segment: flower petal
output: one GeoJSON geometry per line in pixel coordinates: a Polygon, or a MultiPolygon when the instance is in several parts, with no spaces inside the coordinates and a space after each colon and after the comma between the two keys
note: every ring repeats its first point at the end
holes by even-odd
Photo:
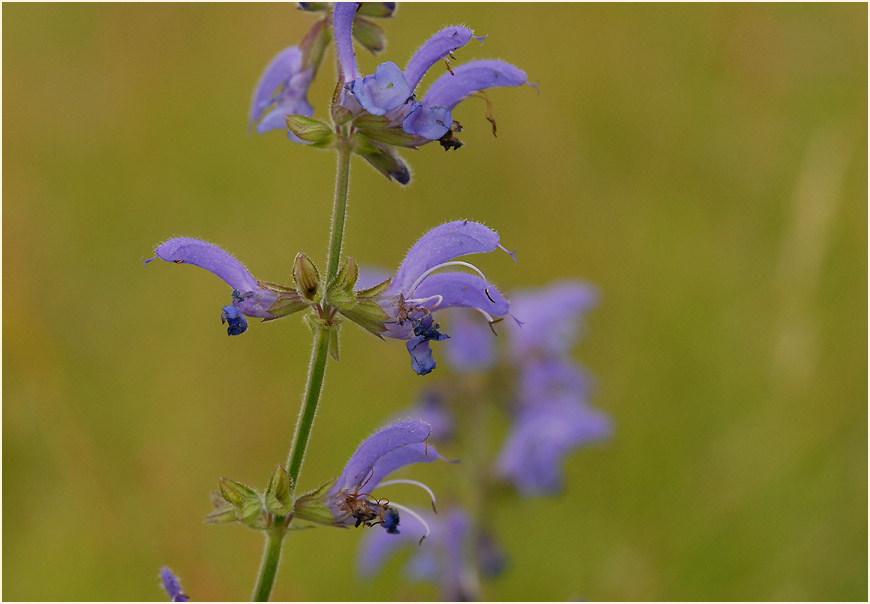
{"type": "Polygon", "coordinates": [[[453,121],[451,111],[444,107],[429,107],[420,103],[416,103],[411,111],[402,122],[402,128],[405,133],[420,136],[432,141],[439,139],[447,133],[453,121]]]}
{"type": "Polygon", "coordinates": [[[377,66],[375,73],[356,80],[352,83],[351,92],[363,108],[370,114],[380,116],[391,110],[403,105],[411,95],[411,91],[400,68],[394,62],[385,62],[377,66]]]}
{"type": "Polygon", "coordinates": [[[527,82],[527,77],[524,71],[508,63],[497,60],[480,60],[456,67],[453,74],[448,73],[443,75],[430,86],[422,100],[424,104],[431,106],[441,106],[452,109],[459,103],[473,93],[494,87],[519,86],[527,82]]]}
{"type": "Polygon", "coordinates": [[[463,220],[446,223],[434,228],[420,238],[409,251],[398,270],[390,291],[407,292],[416,279],[428,270],[451,259],[468,254],[490,252],[498,248],[499,238],[496,232],[479,223],[463,220]]]}
{"type": "Polygon", "coordinates": [[[248,270],[234,257],[222,249],[212,244],[192,238],[175,238],[167,241],[158,246],[155,251],[156,256],[145,262],[159,258],[169,262],[191,264],[208,270],[223,280],[234,289],[243,292],[253,291],[259,288],[257,282],[248,270]]]}
{"type": "Polygon", "coordinates": [[[515,356],[522,357],[536,351],[549,354],[563,354],[568,352],[573,345],[579,331],[582,314],[596,304],[598,296],[595,288],[578,281],[563,281],[541,290],[516,293],[512,298],[512,314],[522,325],[512,325],[512,351],[515,356]]]}
{"type": "MultiPolygon", "coordinates": [[[[403,420],[387,426],[379,430],[365,440],[357,449],[351,457],[332,490],[333,492],[343,489],[353,490],[363,484],[374,471],[382,477],[386,474],[379,472],[376,466],[390,452],[407,446],[425,442],[431,432],[431,428],[427,423],[416,420],[403,420]]],[[[371,489],[378,484],[370,478],[364,488],[371,489]]],[[[424,459],[416,459],[416,461],[432,461],[424,459]]],[[[392,470],[400,466],[394,465],[392,470]]]]}
{"type": "Polygon", "coordinates": [[[563,400],[541,405],[528,405],[515,419],[511,433],[503,448],[497,464],[499,474],[512,482],[521,494],[531,496],[557,493],[562,485],[562,459],[572,450],[585,444],[607,438],[611,433],[611,422],[608,416],[587,406],[568,400],[563,400]]]}
{"type": "Polygon", "coordinates": [[[268,65],[261,76],[254,90],[249,115],[249,128],[261,117],[265,111],[275,100],[276,90],[300,71],[302,63],[302,52],[297,46],[291,46],[278,53],[268,65]]]}
{"type": "Polygon", "coordinates": [[[411,58],[406,67],[404,73],[411,91],[415,89],[426,72],[437,62],[455,50],[467,44],[472,37],[474,31],[462,26],[450,26],[437,32],[422,45],[411,58]]]}
{"type": "MultiPolygon", "coordinates": [[[[444,348],[450,364],[455,371],[462,372],[485,370],[492,368],[497,359],[496,339],[486,322],[476,312],[474,317],[468,311],[451,311],[448,325],[451,338],[444,348]]],[[[433,426],[433,437],[437,433],[435,421],[429,421],[433,426]]]]}
{"type": "Polygon", "coordinates": [[[425,279],[415,290],[413,294],[414,298],[423,299],[435,296],[441,296],[441,303],[431,310],[435,311],[455,307],[477,308],[495,316],[505,316],[510,310],[510,304],[497,289],[476,275],[457,272],[446,272],[433,274],[425,279]]]}
{"type": "Polygon", "coordinates": [[[188,602],[189,600],[186,594],[184,594],[178,580],[169,568],[163,567],[160,572],[161,579],[163,587],[169,597],[171,602],[188,602]]]}
{"type": "Polygon", "coordinates": [[[353,21],[359,4],[355,2],[339,2],[335,4],[333,15],[333,28],[337,53],[345,83],[355,81],[359,76],[353,44],[352,33],[353,21]]]}

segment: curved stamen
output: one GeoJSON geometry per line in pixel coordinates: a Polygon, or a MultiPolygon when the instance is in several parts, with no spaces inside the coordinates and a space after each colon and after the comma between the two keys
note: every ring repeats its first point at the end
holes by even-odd
{"type": "Polygon", "coordinates": [[[405,299],[405,303],[411,303],[415,305],[422,305],[426,302],[437,299],[437,302],[433,305],[427,308],[429,311],[433,310],[439,306],[443,301],[443,295],[436,294],[425,298],[411,298],[405,299]]]}
{"type": "Polygon", "coordinates": [[[408,295],[411,295],[422,282],[435,271],[448,266],[463,266],[471,269],[477,273],[484,281],[488,283],[488,280],[479,268],[469,263],[462,261],[457,261],[450,261],[439,264],[429,269],[422,274],[417,279],[409,289],[408,295]]]}
{"type": "Polygon", "coordinates": [[[516,247],[513,252],[508,251],[506,248],[499,243],[498,246],[501,249],[506,253],[514,260],[515,264],[517,264],[517,260],[516,256],[517,250],[516,247]]]}
{"type": "Polygon", "coordinates": [[[394,503],[389,504],[393,507],[403,511],[416,519],[425,527],[426,533],[419,539],[418,545],[423,543],[421,542],[430,535],[430,528],[427,522],[418,514],[409,508],[408,507],[392,502],[394,503]]]}
{"type": "Polygon", "coordinates": [[[379,484],[379,488],[395,484],[410,484],[415,485],[423,489],[430,495],[432,507],[434,512],[437,513],[435,496],[433,492],[428,486],[421,482],[409,479],[393,479],[395,480],[386,481],[379,484]]]}

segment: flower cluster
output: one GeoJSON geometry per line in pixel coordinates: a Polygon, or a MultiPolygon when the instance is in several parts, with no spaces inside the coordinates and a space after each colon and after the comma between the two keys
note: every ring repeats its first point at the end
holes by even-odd
{"type": "MultiPolygon", "coordinates": [[[[328,14],[317,22],[301,44],[284,49],[268,65],[255,88],[249,113],[249,129],[255,125],[258,133],[286,128],[291,141],[322,147],[334,146],[340,141],[351,142],[354,151],[387,177],[403,184],[410,182],[410,170],[394,151],[395,147],[416,148],[437,140],[445,150],[462,146],[456,135],[463,127],[453,119],[452,110],[468,97],[496,87],[515,87],[528,83],[525,72],[501,60],[480,60],[452,67],[449,61],[456,58],[454,53],[474,39],[483,42],[484,36],[475,36],[471,29],[458,25],[445,28],[432,35],[411,58],[403,70],[396,63],[389,61],[379,64],[372,75],[360,75],[356,60],[354,39],[372,52],[383,50],[385,44],[381,30],[368,17],[390,17],[395,9],[395,3],[335,3],[331,16],[326,4],[302,3],[302,9],[324,11],[328,14]],[[307,99],[308,90],[322,59],[330,38],[334,38],[340,72],[340,89],[331,107],[332,125],[312,118],[313,110],[307,99]],[[424,75],[443,60],[446,70],[418,101],[417,88],[424,75]]],[[[483,97],[486,102],[486,117],[491,123],[495,135],[496,127],[489,100],[483,97]]]]}

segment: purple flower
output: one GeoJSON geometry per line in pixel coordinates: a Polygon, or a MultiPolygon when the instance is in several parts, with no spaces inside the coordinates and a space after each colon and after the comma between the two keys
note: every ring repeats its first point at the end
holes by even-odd
{"type": "Polygon", "coordinates": [[[164,567],[160,569],[160,574],[163,588],[167,593],[171,602],[188,602],[189,600],[188,596],[184,594],[178,580],[169,568],[164,567]]]}
{"type": "Polygon", "coordinates": [[[557,493],[562,487],[561,461],[569,452],[583,445],[602,440],[610,436],[612,430],[610,420],[608,416],[570,398],[564,398],[523,406],[514,419],[512,430],[497,461],[497,470],[500,476],[511,481],[521,494],[531,496],[557,493]]]}
{"type": "MultiPolygon", "coordinates": [[[[489,536],[474,530],[470,519],[464,510],[457,507],[437,516],[423,513],[419,514],[431,526],[432,536],[422,547],[417,547],[411,535],[393,536],[382,532],[370,533],[364,537],[357,559],[357,573],[365,577],[370,577],[377,573],[390,557],[403,547],[413,547],[413,554],[407,564],[406,571],[412,580],[430,582],[439,586],[440,598],[445,601],[467,601],[479,599],[480,593],[479,578],[472,572],[474,567],[469,557],[476,554],[482,572],[488,576],[498,573],[504,566],[504,555],[489,536]],[[478,538],[474,548],[469,547],[476,534],[478,538]]],[[[416,518],[407,523],[419,523],[416,518]]]]}
{"type": "Polygon", "coordinates": [[[446,339],[447,335],[439,331],[440,325],[433,320],[432,311],[455,307],[464,307],[479,310],[490,323],[509,312],[509,304],[476,266],[454,258],[468,254],[491,252],[502,247],[496,232],[481,224],[468,221],[454,221],[435,227],[418,240],[405,257],[389,287],[379,298],[379,304],[391,318],[387,323],[386,336],[407,340],[407,348],[412,358],[412,367],[420,376],[431,372],[436,366],[428,342],[446,339]],[[477,274],[459,272],[435,273],[438,269],[459,265],[470,269],[477,274]]]}
{"type": "Polygon", "coordinates": [[[413,463],[428,463],[442,458],[428,442],[431,431],[429,424],[418,420],[403,420],[384,427],[365,440],[356,450],[346,465],[341,475],[327,493],[324,501],[334,517],[334,526],[383,525],[387,533],[398,534],[400,521],[399,510],[410,517],[419,519],[424,533],[413,531],[420,541],[429,534],[429,527],[416,513],[403,506],[382,498],[377,498],[374,493],[376,488],[401,483],[413,484],[422,488],[431,496],[433,509],[436,501],[431,490],[420,482],[404,479],[382,481],[385,477],[397,469],[413,463]]]}
{"type": "MultiPolygon", "coordinates": [[[[400,126],[402,131],[411,137],[403,145],[417,146],[450,136],[453,123],[451,110],[463,100],[474,93],[494,87],[517,86],[527,83],[526,73],[506,62],[494,60],[477,61],[453,69],[447,64],[448,72],[434,83],[420,101],[416,100],[416,89],[423,76],[434,65],[453,56],[453,52],[464,46],[474,37],[483,42],[483,37],[474,36],[472,30],[462,26],[450,26],[435,33],[412,57],[403,71],[393,61],[379,64],[374,73],[360,78],[353,50],[351,37],[356,3],[337,3],[334,13],[334,29],[338,54],[347,93],[342,99],[341,103],[355,115],[365,112],[377,116],[385,116],[391,126],[400,126]]],[[[457,140],[453,145],[444,140],[445,149],[460,146],[457,140]]]]}
{"type": "Polygon", "coordinates": [[[560,355],[567,354],[573,346],[582,324],[582,317],[585,312],[597,303],[598,295],[594,288],[576,281],[562,281],[540,290],[517,292],[512,298],[512,314],[522,326],[512,325],[511,336],[511,349],[515,358],[524,358],[530,355],[560,355]]]}
{"type": "MultiPolygon", "coordinates": [[[[308,117],[313,116],[313,109],[307,100],[307,93],[315,73],[315,66],[304,67],[303,52],[298,46],[291,46],[281,51],[268,65],[262,75],[254,91],[249,114],[249,130],[256,122],[256,130],[260,134],[276,129],[287,130],[285,117],[290,114],[302,115],[308,117]]],[[[295,142],[301,141],[288,131],[288,137],[295,142]]]]}
{"type": "Polygon", "coordinates": [[[449,325],[453,334],[449,342],[445,344],[445,350],[452,369],[461,373],[476,371],[484,371],[492,368],[497,361],[497,350],[492,328],[478,321],[473,321],[474,317],[468,311],[458,310],[451,312],[449,325]]]}
{"type": "Polygon", "coordinates": [[[227,252],[212,244],[192,238],[173,238],[157,246],[154,257],[145,261],[146,264],[157,258],[178,264],[189,264],[203,268],[213,273],[224,281],[232,288],[232,303],[222,308],[222,322],[227,324],[228,335],[239,335],[247,329],[247,322],[244,316],[270,320],[278,317],[268,312],[278,298],[275,292],[263,287],[239,261],[227,252]]]}

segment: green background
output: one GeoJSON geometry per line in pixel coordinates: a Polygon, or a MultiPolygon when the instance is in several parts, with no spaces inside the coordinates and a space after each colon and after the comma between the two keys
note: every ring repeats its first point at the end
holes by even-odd
{"type": "MultiPolygon", "coordinates": [[[[492,254],[475,260],[503,290],[572,276],[596,283],[603,296],[575,353],[596,377],[595,405],[615,417],[615,438],[569,457],[566,491],[554,499],[512,500],[491,511],[512,561],[511,571],[484,589],[489,599],[865,600],[867,596],[867,5],[405,5],[386,23],[390,46],[380,58],[403,64],[426,37],[444,25],[463,23],[490,37],[457,52],[458,62],[497,57],[521,66],[540,87],[492,91],[499,138],[492,137],[480,100],[468,100],[453,113],[464,126],[462,150],[446,153],[434,144],[404,155],[413,168],[413,183],[403,189],[354,159],[345,251],[364,262],[394,267],[419,234],[448,219],[476,219],[498,229],[506,246],[519,248],[519,265],[492,254]]],[[[315,19],[287,5],[3,5],[3,599],[163,599],[156,577],[160,565],[170,564],[194,599],[247,599],[263,549],[260,536],[242,527],[205,525],[209,493],[221,475],[263,487],[275,463],[285,458],[305,377],[311,335],[298,318],[252,326],[243,337],[228,338],[218,322],[219,307],[229,302],[227,287],[205,271],[139,262],[170,235],[197,236],[224,245],[262,279],[286,281],[293,255],[302,250],[324,265],[334,173],[333,156],[288,143],[281,133],[246,137],[249,96],[262,69],[277,51],[300,40],[315,19]]],[[[344,329],[342,361],[331,365],[302,480],[303,489],[336,474],[362,438],[407,403],[426,380],[412,373],[402,342],[381,342],[353,326],[344,329]]],[[[402,581],[400,559],[368,583],[352,576],[361,531],[319,529],[290,535],[274,598],[310,600],[434,598],[436,590],[402,581]]],[[[324,119],[334,71],[328,58],[308,98],[324,119]]],[[[428,467],[414,476],[449,491],[449,469],[428,467]]],[[[361,72],[370,73],[378,61],[360,50],[361,72]]]]}

